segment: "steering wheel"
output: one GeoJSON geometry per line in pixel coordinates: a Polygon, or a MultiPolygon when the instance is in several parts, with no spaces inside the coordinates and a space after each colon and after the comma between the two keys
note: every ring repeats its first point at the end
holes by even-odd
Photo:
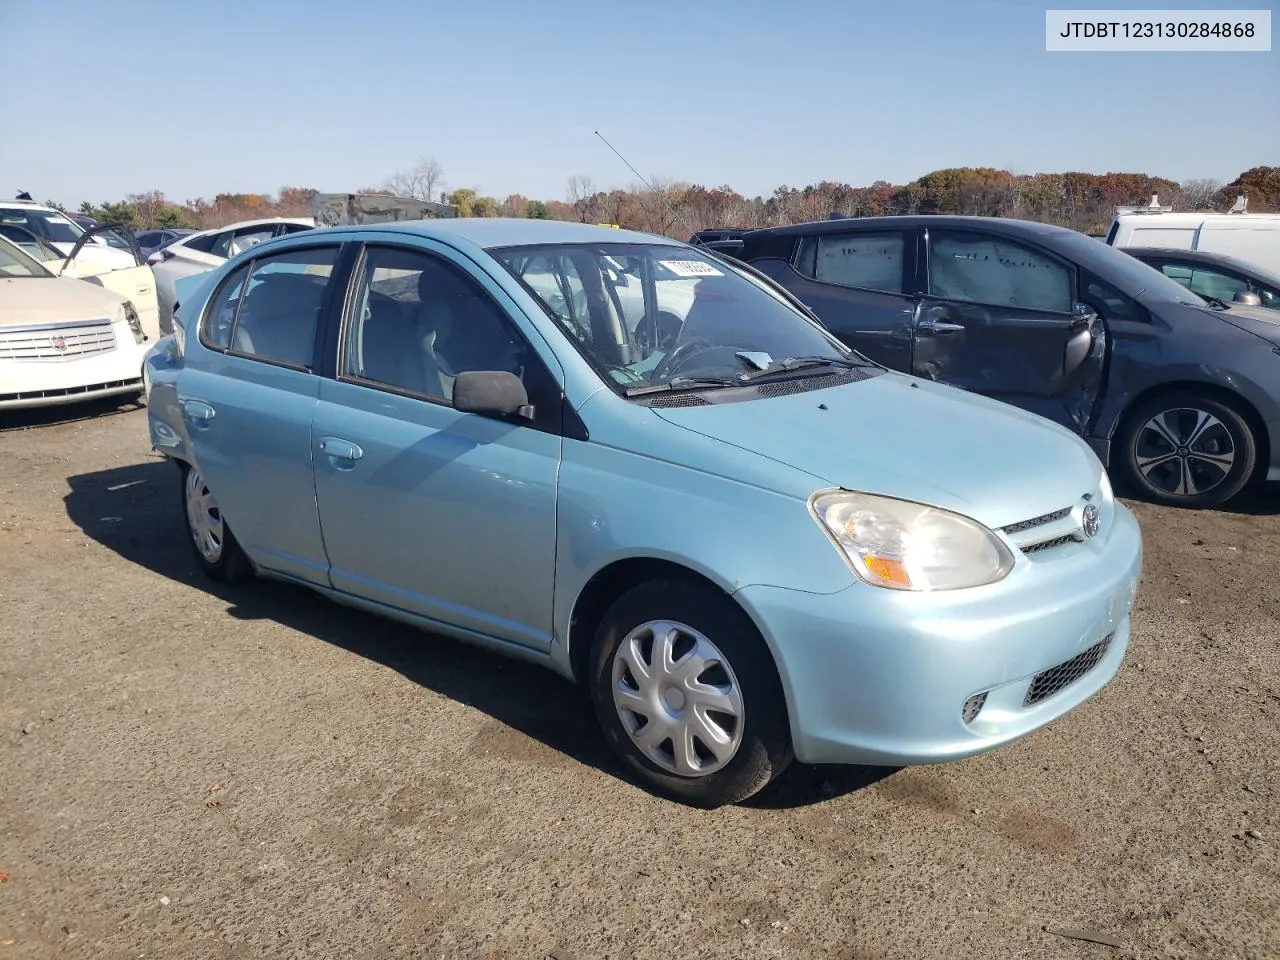
{"type": "Polygon", "coordinates": [[[678,338],[683,322],[677,315],[669,311],[658,310],[654,315],[642,318],[635,331],[635,337],[640,346],[647,349],[666,349],[678,338]]]}
{"type": "Polygon", "coordinates": [[[666,354],[653,370],[649,378],[651,382],[659,383],[673,378],[683,361],[694,355],[697,348],[705,350],[716,348],[704,337],[695,337],[678,344],[670,353],[666,354]]]}

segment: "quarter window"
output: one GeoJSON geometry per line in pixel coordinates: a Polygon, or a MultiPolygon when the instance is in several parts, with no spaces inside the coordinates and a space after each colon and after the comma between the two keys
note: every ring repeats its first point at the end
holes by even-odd
{"type": "Polygon", "coordinates": [[[346,333],[340,366],[341,375],[444,402],[451,402],[453,382],[460,373],[471,371],[505,371],[520,377],[539,415],[552,412],[559,394],[544,366],[496,303],[456,266],[426,252],[388,247],[370,247],[366,252],[346,333]]]}
{"type": "Polygon", "coordinates": [[[798,245],[794,265],[798,272],[821,282],[893,293],[904,292],[906,234],[896,231],[825,234],[803,237],[798,245]]]}
{"type": "Polygon", "coordinates": [[[328,246],[285,252],[253,261],[239,304],[231,335],[230,349],[236,353],[309,369],[313,362],[315,338],[324,295],[331,275],[337,247],[328,246]]]}
{"type": "Polygon", "coordinates": [[[1072,311],[1072,273],[1066,266],[1024,245],[993,235],[938,229],[929,232],[929,292],[936,297],[998,306],[1065,313],[1072,311]]]}

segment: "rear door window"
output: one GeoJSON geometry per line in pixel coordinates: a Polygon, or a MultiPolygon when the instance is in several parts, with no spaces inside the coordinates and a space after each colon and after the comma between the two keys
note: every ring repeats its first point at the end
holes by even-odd
{"type": "Polygon", "coordinates": [[[234,273],[223,286],[227,296],[214,304],[210,315],[215,321],[225,317],[233,295],[238,298],[228,342],[230,351],[245,356],[304,369],[311,369],[314,357],[316,331],[338,248],[332,245],[284,252],[254,260],[248,267],[247,281],[237,291],[234,273]]]}
{"type": "Polygon", "coordinates": [[[818,281],[843,286],[893,293],[903,293],[906,267],[906,233],[899,231],[879,231],[813,235],[801,237],[792,263],[797,271],[818,281]]]}

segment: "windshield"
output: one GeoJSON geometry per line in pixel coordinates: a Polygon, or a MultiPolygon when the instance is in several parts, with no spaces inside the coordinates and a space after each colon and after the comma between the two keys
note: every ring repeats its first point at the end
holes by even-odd
{"type": "Polygon", "coordinates": [[[10,224],[23,227],[37,236],[55,243],[74,244],[84,231],[74,222],[57,212],[13,207],[0,209],[0,224],[10,224]]]}
{"type": "Polygon", "coordinates": [[[1207,302],[1187,288],[1166,276],[1158,269],[1146,264],[1118,248],[1113,247],[1081,234],[1074,234],[1062,238],[1060,243],[1066,248],[1063,252],[1132,298],[1143,294],[1147,298],[1204,307],[1208,306],[1207,302]]]}
{"type": "Polygon", "coordinates": [[[545,310],[597,369],[621,389],[658,386],[683,378],[736,378],[798,356],[844,362],[860,358],[765,285],[713,258],[686,248],[654,244],[576,244],[560,246],[506,248],[489,252],[538,299],[545,310]]]}
{"type": "Polygon", "coordinates": [[[0,236],[0,278],[48,277],[53,275],[39,263],[30,257],[14,244],[0,236]]]}

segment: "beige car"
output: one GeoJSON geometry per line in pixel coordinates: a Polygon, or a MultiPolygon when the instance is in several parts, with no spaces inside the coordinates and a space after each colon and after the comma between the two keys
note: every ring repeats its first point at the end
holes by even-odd
{"type": "Polygon", "coordinates": [[[61,243],[35,232],[30,223],[19,223],[10,211],[0,210],[0,238],[8,240],[56,275],[83,280],[117,293],[132,303],[148,337],[153,341],[161,336],[156,278],[142,257],[133,238],[127,231],[108,225],[98,226],[86,231],[74,224],[80,232],[73,243],[61,243]]]}
{"type": "Polygon", "coordinates": [[[96,283],[57,274],[10,241],[0,236],[0,410],[61,404],[92,398],[143,393],[142,368],[146,352],[156,340],[145,332],[137,310],[127,298],[96,283]]]}

